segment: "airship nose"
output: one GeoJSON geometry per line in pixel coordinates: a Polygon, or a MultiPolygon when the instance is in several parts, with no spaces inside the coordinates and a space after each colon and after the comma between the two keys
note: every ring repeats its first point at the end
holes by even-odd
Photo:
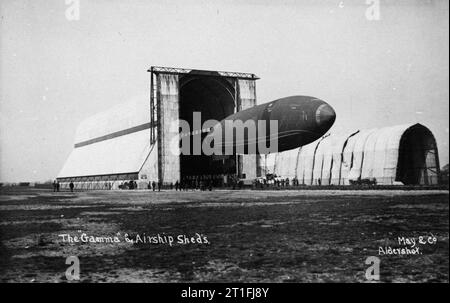
{"type": "Polygon", "coordinates": [[[333,108],[327,104],[322,104],[317,108],[316,113],[316,121],[318,126],[323,129],[330,129],[333,124],[336,118],[336,114],[333,108]]]}

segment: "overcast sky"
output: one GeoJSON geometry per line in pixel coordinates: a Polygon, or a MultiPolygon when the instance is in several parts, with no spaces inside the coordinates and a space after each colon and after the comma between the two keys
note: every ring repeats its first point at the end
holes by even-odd
{"type": "Polygon", "coordinates": [[[152,65],[248,72],[258,74],[257,91],[258,104],[291,95],[308,95],[320,98],[332,105],[337,113],[337,120],[331,131],[337,133],[360,129],[419,122],[430,128],[436,137],[442,165],[448,163],[449,145],[449,48],[448,27],[449,5],[447,0],[425,1],[380,1],[380,20],[368,20],[366,0],[340,1],[242,1],[218,1],[80,0],[79,20],[68,21],[66,11],[72,4],[67,5],[64,0],[1,0],[0,59],[0,181],[44,181],[55,177],[72,149],[75,131],[80,121],[96,113],[140,95],[148,95],[149,76],[146,70],[152,65]]]}

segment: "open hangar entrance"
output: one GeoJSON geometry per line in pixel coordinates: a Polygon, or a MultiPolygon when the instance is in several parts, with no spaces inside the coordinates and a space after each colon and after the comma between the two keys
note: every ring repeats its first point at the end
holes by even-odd
{"type": "MultiPolygon", "coordinates": [[[[212,119],[219,121],[236,112],[256,105],[256,82],[258,78],[254,74],[229,72],[181,69],[182,68],[152,67],[147,71],[151,74],[150,97],[151,123],[150,141],[157,146],[157,177],[160,183],[167,185],[179,181],[206,179],[211,180],[214,185],[219,186],[226,182],[233,176],[238,176],[242,178],[255,178],[261,174],[260,163],[260,156],[253,155],[207,156],[201,151],[201,155],[177,155],[173,153],[173,146],[171,142],[178,133],[173,126],[174,121],[181,119],[187,121],[191,131],[194,131],[193,112],[201,113],[201,125],[206,121],[212,119]]],[[[201,136],[202,141],[207,133],[203,132],[201,136]]],[[[193,144],[191,135],[191,152],[193,144]]]]}
{"type": "Polygon", "coordinates": [[[431,131],[426,127],[420,124],[415,124],[406,130],[401,137],[400,142],[396,180],[400,181],[406,185],[425,185],[438,184],[439,172],[440,168],[437,147],[435,139],[431,131]]]}
{"type": "MultiPolygon", "coordinates": [[[[189,123],[191,131],[195,131],[193,119],[193,112],[201,113],[201,126],[205,121],[213,119],[219,121],[234,113],[236,108],[236,91],[234,86],[229,80],[221,78],[217,73],[218,77],[193,75],[187,74],[180,78],[180,104],[179,117],[189,123]]],[[[203,150],[200,155],[194,155],[193,146],[195,143],[192,136],[190,136],[190,143],[191,155],[180,154],[180,179],[189,179],[207,175],[217,176],[234,174],[237,172],[236,165],[236,159],[231,155],[221,157],[204,155],[203,150]]],[[[202,142],[207,133],[202,131],[200,134],[202,142]]],[[[220,178],[215,178],[216,182],[220,182],[220,178]]]]}

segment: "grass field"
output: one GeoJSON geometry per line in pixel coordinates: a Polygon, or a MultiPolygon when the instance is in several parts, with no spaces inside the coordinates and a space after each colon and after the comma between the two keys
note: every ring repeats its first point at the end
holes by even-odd
{"type": "Polygon", "coordinates": [[[77,256],[80,261],[80,282],[365,282],[366,257],[377,255],[380,259],[380,282],[449,282],[449,191],[405,191],[397,190],[375,191],[250,191],[177,192],[123,191],[63,192],[55,193],[45,190],[17,187],[0,189],[0,282],[66,282],[66,256],[77,256]],[[421,236],[434,236],[437,241],[433,244],[416,244],[421,252],[417,255],[379,255],[379,247],[399,247],[398,236],[417,239],[421,236]],[[159,235],[173,236],[176,241],[178,235],[194,236],[202,234],[210,243],[173,244],[131,243],[124,241],[125,233],[131,238],[159,235]],[[118,237],[120,243],[65,243],[60,234],[80,235],[84,234],[96,237],[118,237]]]}

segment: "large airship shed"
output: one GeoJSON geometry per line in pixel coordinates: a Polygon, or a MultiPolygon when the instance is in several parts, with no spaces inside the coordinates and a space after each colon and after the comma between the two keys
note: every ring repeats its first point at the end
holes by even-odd
{"type": "Polygon", "coordinates": [[[201,113],[201,122],[212,119],[219,121],[236,112],[256,105],[256,75],[248,73],[213,71],[152,66],[148,71],[150,75],[150,97],[137,98],[91,117],[81,122],[76,132],[74,148],[58,176],[58,180],[65,186],[70,182],[74,182],[77,188],[88,189],[113,189],[130,180],[135,180],[139,188],[146,188],[150,182],[155,181],[167,186],[183,179],[196,178],[209,178],[218,184],[226,182],[228,177],[235,176],[251,179],[261,175],[260,156],[254,155],[207,156],[203,154],[197,155],[178,155],[172,152],[171,139],[178,135],[178,128],[172,125],[181,118],[192,125],[194,112],[201,113]]]}

